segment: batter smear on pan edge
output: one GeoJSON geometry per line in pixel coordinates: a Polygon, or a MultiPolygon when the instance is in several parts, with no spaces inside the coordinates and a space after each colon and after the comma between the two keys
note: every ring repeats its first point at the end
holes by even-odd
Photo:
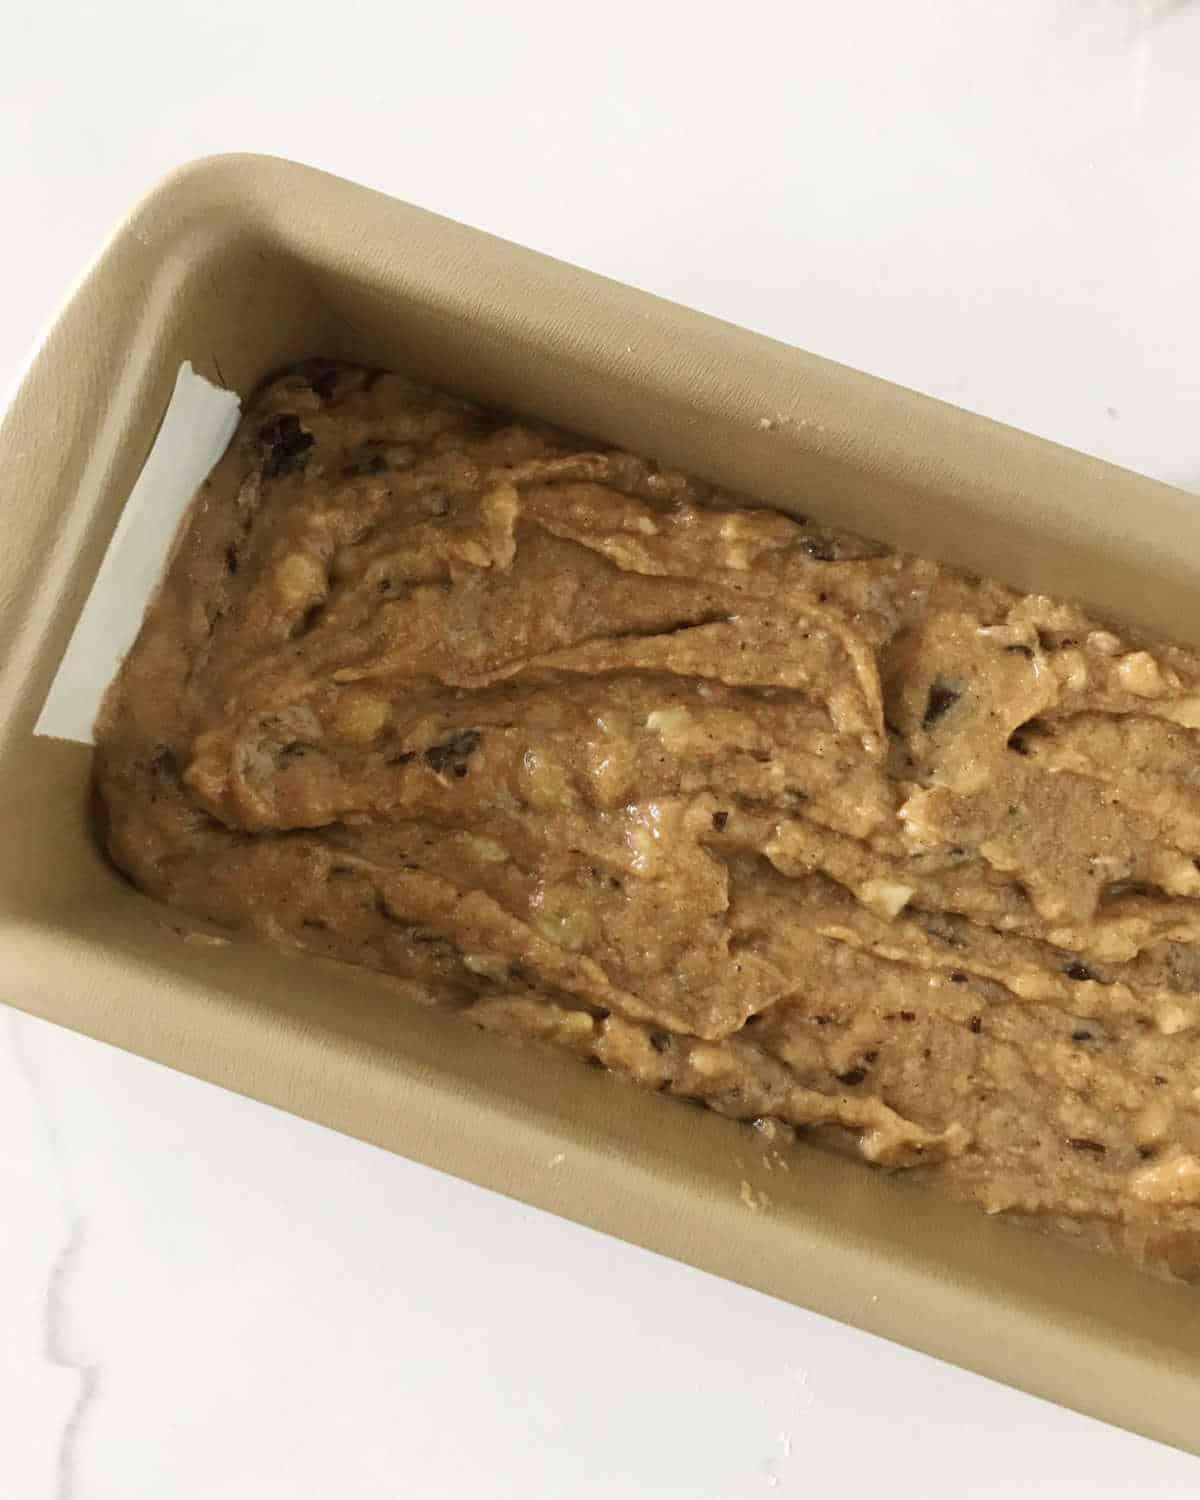
{"type": "Polygon", "coordinates": [[[1200,1278],[1200,660],[1181,648],[1120,638],[1079,611],[760,508],[638,458],[475,408],[392,375],[313,361],[264,388],[195,505],[165,581],[100,714],[96,767],[103,833],[113,859],[149,894],[265,940],[385,971],[486,1028],[551,1040],[630,1078],[748,1120],[769,1116],[996,1211],[1059,1228],[1167,1274],[1200,1278]]]}

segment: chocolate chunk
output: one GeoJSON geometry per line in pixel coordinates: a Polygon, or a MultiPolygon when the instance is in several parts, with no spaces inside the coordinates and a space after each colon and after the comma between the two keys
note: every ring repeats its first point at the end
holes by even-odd
{"type": "Polygon", "coordinates": [[[324,401],[332,399],[337,385],[338,373],[335,367],[330,366],[309,377],[310,388],[324,401]]]}
{"type": "Polygon", "coordinates": [[[1101,1143],[1091,1138],[1085,1137],[1068,1137],[1066,1144],[1075,1151],[1086,1152],[1098,1155],[1106,1155],[1106,1147],[1101,1143]]]}
{"type": "Polygon", "coordinates": [[[481,734],[475,730],[464,730],[457,733],[445,742],[431,747],[423,753],[423,759],[430,768],[439,774],[449,770],[459,777],[465,776],[467,771],[466,760],[478,747],[481,741],[481,734]]]}
{"type": "Polygon", "coordinates": [[[727,811],[718,811],[713,813],[712,818],[712,826],[715,831],[720,832],[724,831],[727,824],[729,815],[727,811]]]}
{"type": "Polygon", "coordinates": [[[944,913],[918,913],[914,913],[921,926],[929,935],[953,948],[962,948],[965,944],[958,927],[963,924],[956,922],[956,919],[944,913]]]}
{"type": "Polygon", "coordinates": [[[968,1023],[968,1028],[971,1033],[977,1035],[982,1033],[983,1025],[981,1016],[973,1016],[968,1023]]]}
{"type": "Polygon", "coordinates": [[[345,478],[355,478],[364,475],[377,475],[385,472],[390,468],[385,454],[369,444],[360,456],[341,468],[341,476],[345,478]]]}
{"type": "Polygon", "coordinates": [[[1055,630],[1046,630],[1038,624],[1038,643],[1044,651],[1063,651],[1079,644],[1075,636],[1062,636],[1055,630]]]}
{"type": "Polygon", "coordinates": [[[258,432],[258,441],[266,450],[261,471],[263,479],[268,480],[305,467],[307,450],[313,445],[313,435],[302,427],[299,418],[293,414],[281,414],[269,420],[258,432]]]}
{"type": "Polygon", "coordinates": [[[289,633],[290,639],[297,639],[307,634],[313,629],[324,612],[324,603],[315,603],[307,608],[294,622],[289,633]]]}
{"type": "Polygon", "coordinates": [[[1194,994],[1200,993],[1200,947],[1171,942],[1164,945],[1164,953],[1168,975],[1174,988],[1182,992],[1194,994]]]}
{"type": "Polygon", "coordinates": [[[314,357],[303,360],[295,366],[292,374],[304,380],[312,391],[323,400],[328,400],[334,395],[340,372],[338,364],[331,360],[320,357],[314,357]]]}
{"type": "Polygon", "coordinates": [[[180,776],[180,768],[178,760],[173,750],[169,747],[164,745],[156,748],[149,761],[149,769],[159,779],[169,783],[178,783],[180,776]]]}
{"type": "Polygon", "coordinates": [[[928,729],[942,718],[961,696],[961,692],[938,678],[930,687],[925,710],[922,719],[922,727],[928,729]]]}

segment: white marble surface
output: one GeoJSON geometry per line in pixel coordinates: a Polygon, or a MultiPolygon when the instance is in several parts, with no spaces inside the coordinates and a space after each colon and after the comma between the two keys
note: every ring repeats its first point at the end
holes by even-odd
{"type": "MultiPolygon", "coordinates": [[[[0,172],[9,210],[0,253],[0,390],[9,382],[58,298],[128,202],[160,171],[203,151],[258,148],[303,158],[612,274],[1150,472],[1200,489],[1197,239],[1200,232],[1200,5],[1159,0],[849,0],[839,5],[432,5],[116,0],[103,5],[10,1],[0,18],[0,172]]],[[[1199,1462],[582,1230],[11,1012],[0,1010],[0,1500],[179,1500],[669,1496],[708,1500],[787,1494],[907,1497],[1195,1497],[1199,1462]]]]}

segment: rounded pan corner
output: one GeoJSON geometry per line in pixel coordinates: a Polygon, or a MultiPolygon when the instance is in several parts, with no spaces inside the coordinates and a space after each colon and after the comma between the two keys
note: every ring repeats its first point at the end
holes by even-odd
{"type": "Polygon", "coordinates": [[[261,213],[286,188],[293,189],[301,181],[315,191],[319,184],[336,184],[343,189],[354,189],[355,185],[307,164],[264,153],[230,151],[207,154],[183,161],[162,174],[145,189],[113,231],[109,244],[130,231],[168,229],[195,218],[198,211],[209,213],[223,209],[243,222],[261,213]]]}

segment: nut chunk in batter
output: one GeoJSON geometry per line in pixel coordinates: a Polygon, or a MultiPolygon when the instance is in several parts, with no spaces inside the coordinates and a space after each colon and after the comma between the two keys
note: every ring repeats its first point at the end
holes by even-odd
{"type": "Polygon", "coordinates": [[[552,1040],[635,1080],[746,1119],[769,1117],[923,1178],[986,1209],[1057,1227],[1176,1277],[1200,1278],[1200,662],[1175,647],[1120,636],[1072,606],[1012,591],[759,507],[636,457],[472,406],[390,375],[314,360],[268,385],[251,403],[229,452],[200,492],[162,588],[100,714],[95,774],[110,855],[148,893],[229,928],[393,974],[485,1027],[552,1040]]]}

